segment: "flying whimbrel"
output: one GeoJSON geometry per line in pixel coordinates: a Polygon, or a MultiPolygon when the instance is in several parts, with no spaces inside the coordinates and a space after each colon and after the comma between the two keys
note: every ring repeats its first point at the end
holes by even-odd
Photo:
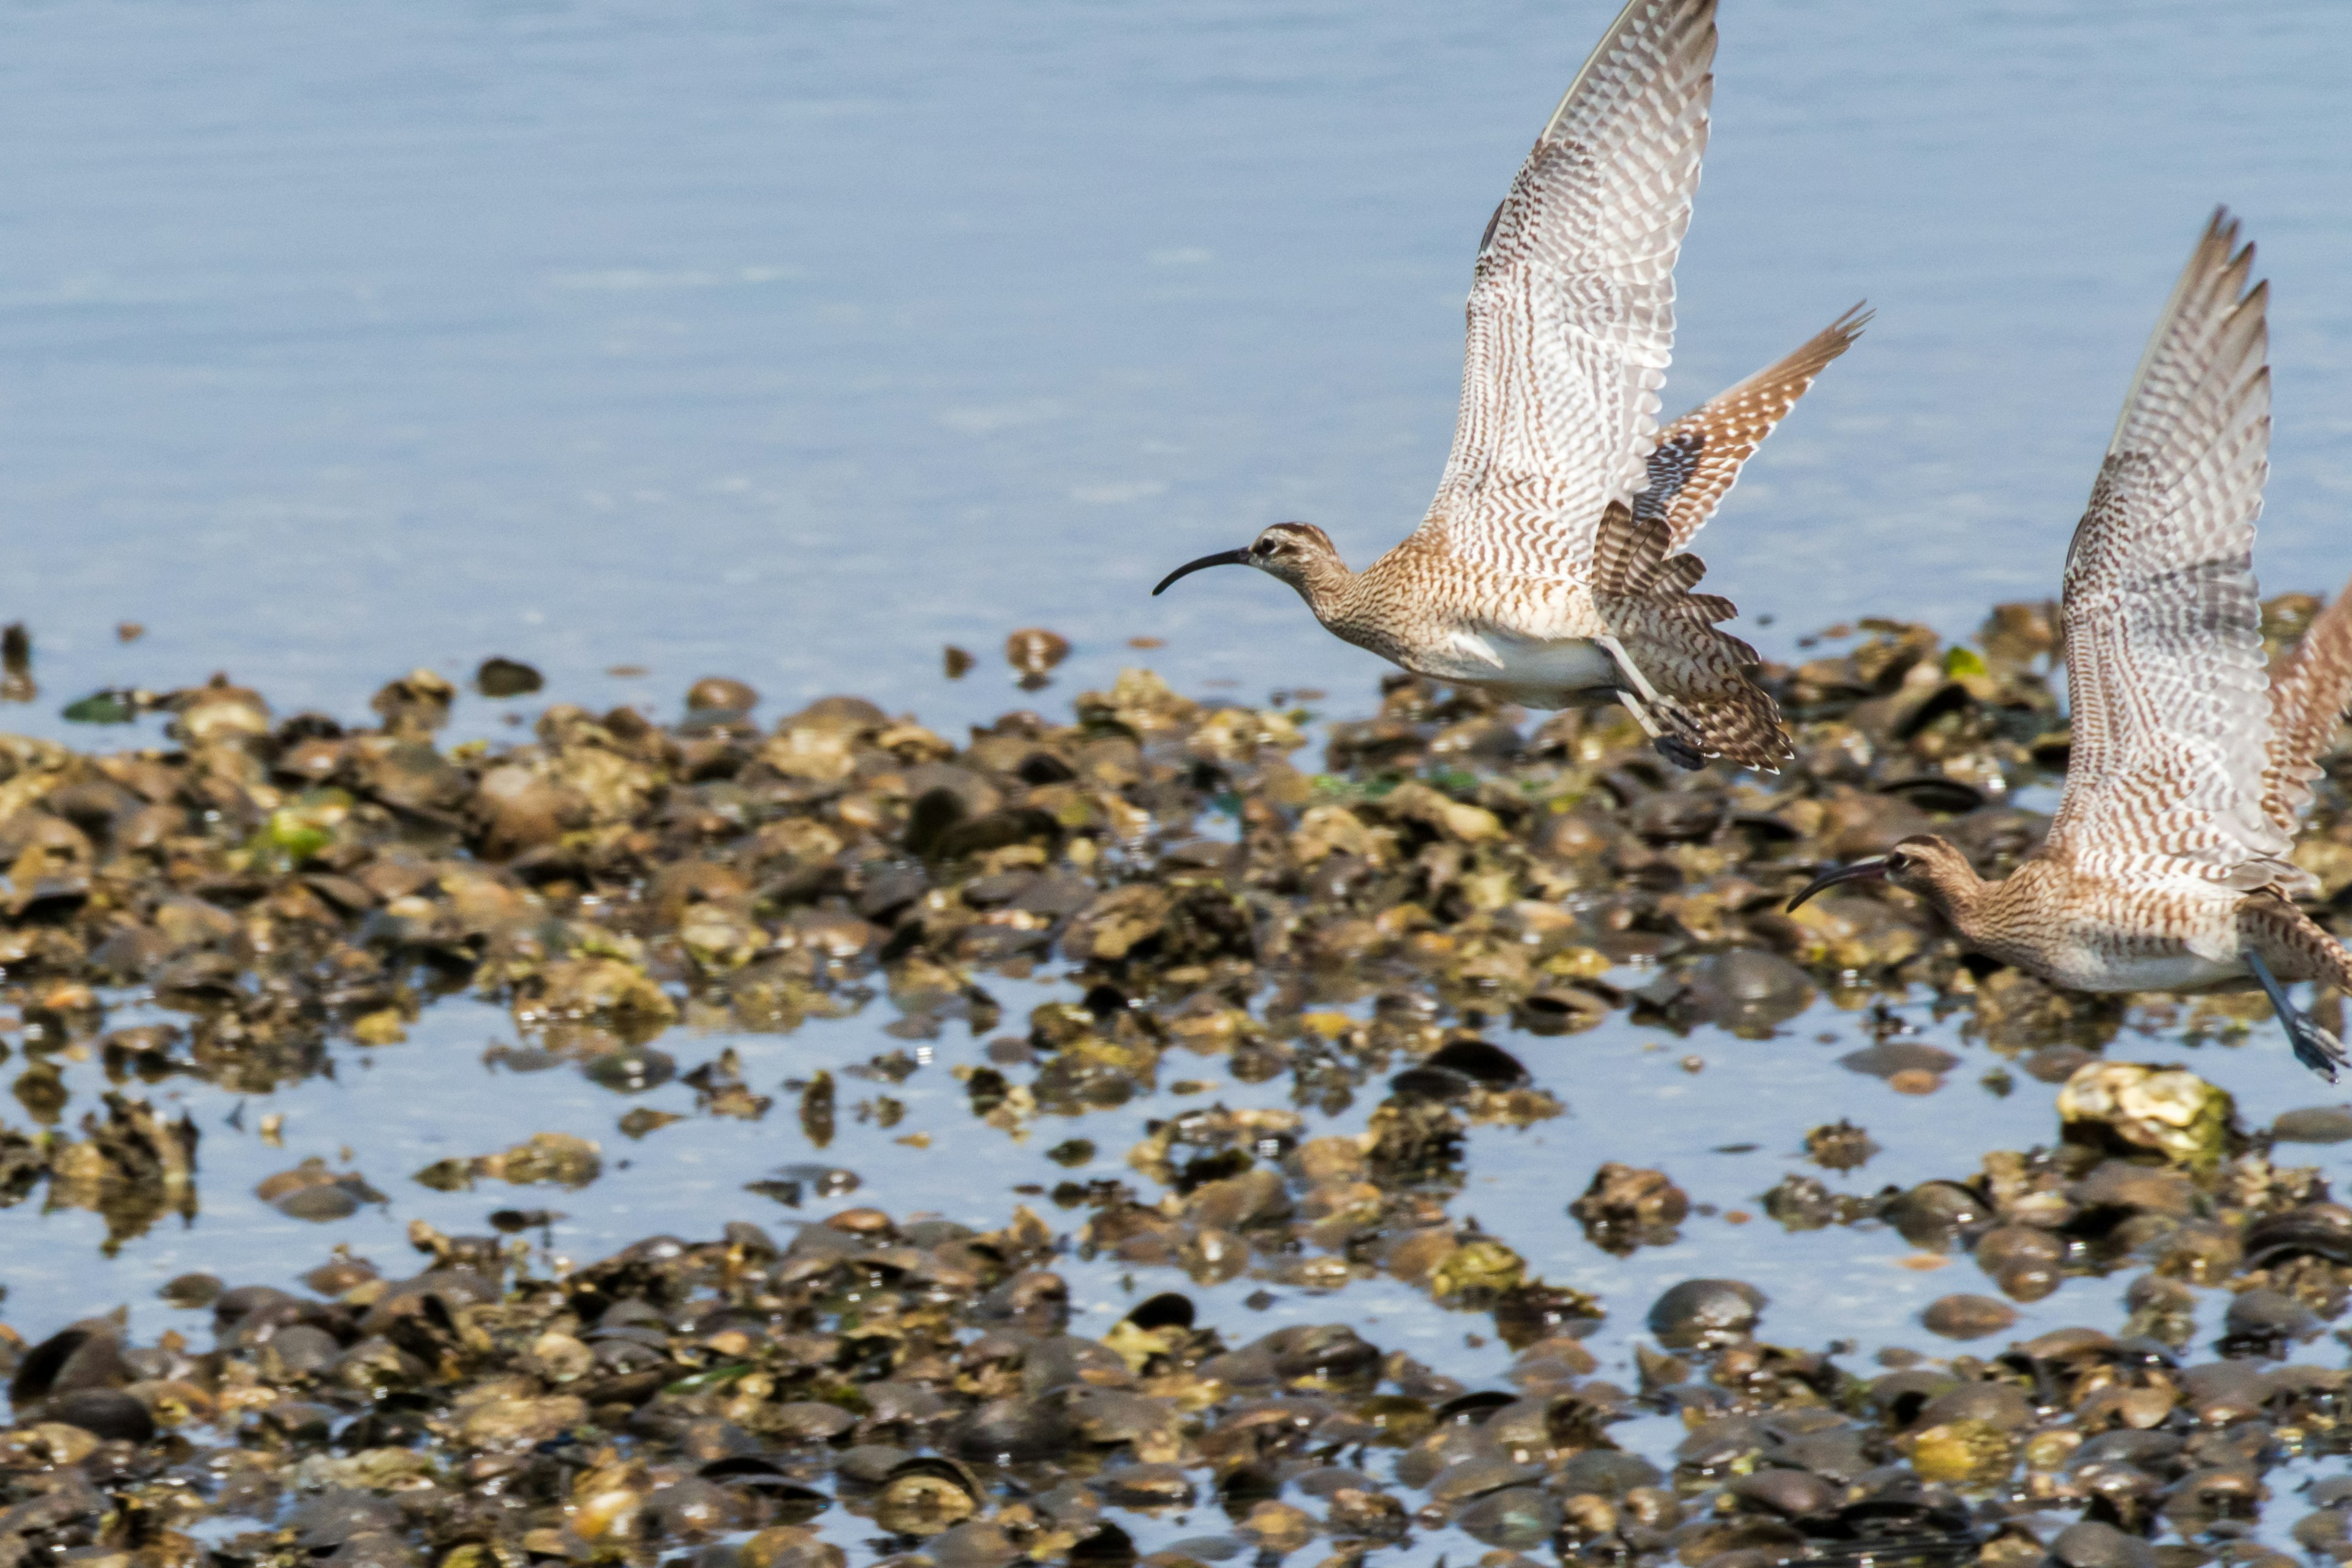
{"type": "Polygon", "coordinates": [[[1673,341],[1674,268],[1707,141],[1716,0],[1630,0],[1570,85],[1488,225],[1475,265],[1458,426],[1436,496],[1421,527],[1360,573],[1350,572],[1320,528],[1276,522],[1247,547],[1203,556],[1171,572],[1152,592],[1207,565],[1250,564],[1292,585],[1326,628],[1420,675],[1486,688],[1533,709],[1572,706],[1581,694],[1617,695],[1668,758],[1694,769],[1712,756],[1766,769],[1790,754],[1773,700],[1754,682],[1755,651],[1715,626],[1737,612],[1726,598],[1693,593],[1705,566],[1681,550],[1712,514],[1748,458],[1826,364],[1847,349],[1868,318],[1858,306],[1792,353],[1659,431],[1654,416],[1673,341]]]}
{"type": "Polygon", "coordinates": [[[2352,960],[2290,900],[2317,884],[2289,859],[2295,820],[2320,771],[2313,764],[2352,700],[2352,588],[2324,609],[2294,649],[2265,671],[2251,548],[2266,472],[2269,414],[2264,283],[2247,289],[2253,247],[2237,248],[2238,225],[2217,211],[2158,321],[2070,548],[2063,578],[2063,622],[2073,727],[2066,784],[2045,841],[2000,882],[1982,881],[1966,855],[1941,837],[1921,835],[1813,880],[1789,907],[1844,880],[1884,878],[1935,906],[1969,946],[2066,988],[2096,992],[2196,989],[2251,976],[2267,994],[2301,1062],[2332,1080],[2347,1058],[2336,1039],[2290,1004],[2282,984],[2305,979],[2352,990],[2352,960]]]}

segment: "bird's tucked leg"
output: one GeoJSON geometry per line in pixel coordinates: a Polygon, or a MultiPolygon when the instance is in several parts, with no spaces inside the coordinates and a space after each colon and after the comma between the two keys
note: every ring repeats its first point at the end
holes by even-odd
{"type": "Polygon", "coordinates": [[[1661,698],[1615,637],[1605,635],[1592,640],[1610,654],[1631,688],[1619,687],[1617,697],[1650,736],[1658,753],[1685,771],[1696,771],[1706,766],[1707,754],[1685,733],[1667,729],[1661,720],[1674,713],[1673,706],[1661,698]]]}
{"type": "Polygon", "coordinates": [[[2346,1052],[2336,1037],[2291,1004],[2283,985],[2259,953],[2248,948],[2244,955],[2250,969],[2268,997],[2288,1036],[2294,1054],[2300,1062],[2332,1083],[2336,1080],[2338,1068],[2348,1064],[2346,1052]]]}
{"type": "MultiPolygon", "coordinates": [[[[1609,654],[1632,688],[1644,704],[1654,707],[1660,703],[1658,693],[1633,659],[1619,638],[1613,635],[1605,634],[1593,639],[1594,643],[1609,654]]],[[[1654,737],[1660,731],[1645,720],[1645,727],[1654,737]]],[[[1642,710],[1636,709],[1637,717],[1642,710]]]]}

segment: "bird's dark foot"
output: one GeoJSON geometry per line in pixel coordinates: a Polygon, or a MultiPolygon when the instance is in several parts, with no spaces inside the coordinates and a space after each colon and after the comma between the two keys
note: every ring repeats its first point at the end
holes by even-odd
{"type": "Polygon", "coordinates": [[[2250,971],[2264,991],[2290,1040],[2291,1047],[2298,1061],[2331,1083],[2336,1082],[2338,1069],[2352,1063],[2340,1041],[2291,1004],[2280,982],[2260,954],[2249,949],[2243,953],[2250,971]]]}
{"type": "Polygon", "coordinates": [[[1679,736],[1661,734],[1654,742],[1655,750],[1668,761],[1686,771],[1698,771],[1706,765],[1707,759],[1698,749],[1679,736]]]}
{"type": "Polygon", "coordinates": [[[2331,1034],[2305,1015],[2298,1012],[2283,1018],[2294,1055],[2301,1063],[2331,1083],[2337,1081],[2338,1069],[2352,1064],[2342,1044],[2331,1034]]]}

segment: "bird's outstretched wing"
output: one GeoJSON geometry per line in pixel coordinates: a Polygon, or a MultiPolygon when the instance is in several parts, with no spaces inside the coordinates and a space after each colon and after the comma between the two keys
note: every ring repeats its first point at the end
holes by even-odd
{"type": "Polygon", "coordinates": [[[1664,520],[1671,550],[1682,550],[1706,521],[1736,481],[1741,468],[1832,360],[1845,353],[1871,320],[1872,313],[1859,303],[1794,352],[1722,393],[1663,429],[1645,462],[1648,487],[1632,499],[1635,521],[1664,520]]]}
{"type": "Polygon", "coordinates": [[[2311,800],[2310,783],[2321,773],[2314,760],[2324,752],[2352,703],[2352,584],[2319,613],[2295,647],[2281,658],[2271,673],[2271,731],[2263,784],[2263,805],[2266,815],[2284,832],[2294,833],[2300,812],[2311,800]]]}
{"type": "Polygon", "coordinates": [[[1558,580],[1582,575],[1601,513],[1610,501],[1627,502],[1646,480],[1644,462],[1655,443],[1655,413],[1673,341],[1674,267],[1689,218],[1707,132],[1717,0],[1630,0],[1579,73],[1491,220],[1477,259],[1468,307],[1464,383],[1454,444],[1420,541],[1517,576],[1558,580]]]}
{"type": "Polygon", "coordinates": [[[2156,326],[2068,554],[2063,607],[2072,715],[2072,744],[2066,786],[2043,851],[2094,874],[2197,878],[2243,889],[2297,880],[2287,836],[2264,810],[2272,708],[2251,550],[2267,467],[2269,404],[2264,284],[2247,289],[2253,247],[2237,247],[2238,225],[2217,210],[2156,326]]]}

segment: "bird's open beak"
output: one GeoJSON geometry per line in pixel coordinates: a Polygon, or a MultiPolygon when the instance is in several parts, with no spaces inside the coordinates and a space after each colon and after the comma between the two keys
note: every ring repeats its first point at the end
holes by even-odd
{"type": "Polygon", "coordinates": [[[1785,910],[1791,911],[1832,886],[1849,881],[1885,879],[1887,869],[1885,857],[1873,857],[1828,872],[1815,879],[1789,901],[1785,910]]]}
{"type": "Polygon", "coordinates": [[[1251,561],[1249,550],[1244,548],[1221,552],[1203,556],[1181,565],[1164,577],[1151,592],[1153,596],[1157,596],[1175,582],[1193,573],[1205,568],[1228,564],[1248,564],[1251,561]]]}

